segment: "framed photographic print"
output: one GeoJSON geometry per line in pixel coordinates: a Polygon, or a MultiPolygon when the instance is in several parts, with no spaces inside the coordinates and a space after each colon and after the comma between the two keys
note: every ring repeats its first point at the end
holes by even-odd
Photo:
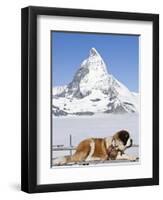
{"type": "Polygon", "coordinates": [[[154,185],[159,185],[159,18],[158,14],[131,13],[106,11],[39,7],[30,6],[22,9],[22,129],[22,150],[21,163],[22,190],[29,193],[42,192],[75,190],[154,185]]]}

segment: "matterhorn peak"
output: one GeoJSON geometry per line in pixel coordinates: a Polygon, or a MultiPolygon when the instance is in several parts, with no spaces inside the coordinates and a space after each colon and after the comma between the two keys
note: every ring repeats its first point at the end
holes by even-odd
{"type": "Polygon", "coordinates": [[[92,47],[89,52],[89,55],[87,59],[83,61],[83,64],[82,62],[81,67],[85,67],[89,69],[89,70],[93,70],[99,78],[98,74],[101,75],[99,74],[103,74],[104,77],[104,75],[106,76],[108,75],[107,68],[105,63],[102,57],[97,50],[93,47],[92,47]]]}
{"type": "Polygon", "coordinates": [[[89,56],[99,56],[99,54],[95,48],[93,47],[92,47],[89,52],[89,56]]]}
{"type": "Polygon", "coordinates": [[[104,61],[102,57],[94,47],[90,49],[88,57],[83,61],[78,69],[74,75],[72,81],[63,87],[57,87],[53,90],[54,114],[57,116],[61,115],[74,114],[80,115],[85,114],[92,114],[99,112],[110,113],[137,112],[137,104],[134,98],[132,93],[126,87],[110,74],[107,70],[107,66],[104,61]],[[77,99],[78,101],[80,106],[78,106],[77,99]]]}

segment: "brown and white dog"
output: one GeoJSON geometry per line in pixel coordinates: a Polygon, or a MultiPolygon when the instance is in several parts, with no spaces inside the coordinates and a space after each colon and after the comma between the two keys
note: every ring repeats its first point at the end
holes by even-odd
{"type": "Polygon", "coordinates": [[[121,130],[113,135],[112,137],[102,138],[89,138],[84,140],[80,142],[76,149],[75,153],[71,156],[66,156],[58,158],[53,159],[52,164],[53,165],[63,165],[69,163],[75,164],[76,163],[87,161],[92,161],[97,160],[101,161],[110,160],[127,160],[134,161],[138,158],[137,157],[128,155],[124,153],[125,149],[126,149],[132,146],[132,140],[128,131],[124,130],[121,130]]]}

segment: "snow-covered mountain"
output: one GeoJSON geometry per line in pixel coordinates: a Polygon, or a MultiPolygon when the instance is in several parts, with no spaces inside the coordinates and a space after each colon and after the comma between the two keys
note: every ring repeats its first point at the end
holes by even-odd
{"type": "Polygon", "coordinates": [[[107,68],[105,63],[100,55],[95,48],[91,48],[88,58],[84,60],[79,68],[75,74],[73,79],[68,85],[56,87],[53,88],[52,111],[55,116],[70,115],[68,114],[75,115],[92,115],[96,113],[131,113],[138,112],[138,94],[133,93],[125,86],[117,80],[114,76],[107,72],[107,68]]]}

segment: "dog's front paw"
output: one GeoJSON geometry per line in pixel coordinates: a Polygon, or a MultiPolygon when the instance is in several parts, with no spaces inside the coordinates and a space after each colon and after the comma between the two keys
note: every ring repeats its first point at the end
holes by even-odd
{"type": "Polygon", "coordinates": [[[137,156],[130,156],[129,159],[131,161],[135,161],[139,159],[137,156]]]}

